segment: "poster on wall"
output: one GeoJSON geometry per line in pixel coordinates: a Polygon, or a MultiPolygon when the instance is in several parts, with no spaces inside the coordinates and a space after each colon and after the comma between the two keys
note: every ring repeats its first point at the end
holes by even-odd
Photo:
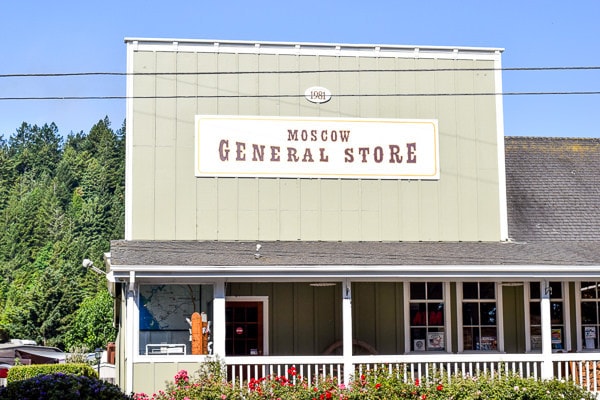
{"type": "Polygon", "coordinates": [[[595,339],[596,337],[596,328],[593,326],[587,326],[583,329],[585,329],[585,338],[588,339],[595,339]]]}
{"type": "Polygon", "coordinates": [[[429,332],[428,335],[428,342],[427,346],[428,350],[443,350],[444,348],[444,333],[442,332],[429,332]]]}
{"type": "Polygon", "coordinates": [[[587,349],[594,349],[596,346],[595,342],[597,337],[596,331],[596,327],[592,326],[586,326],[585,328],[584,326],[585,347],[587,349]]]}
{"type": "Polygon", "coordinates": [[[480,350],[497,350],[497,338],[494,336],[481,336],[480,350]]]}
{"type": "Polygon", "coordinates": [[[192,287],[188,285],[142,285],[140,288],[140,330],[186,330],[190,327],[184,318],[190,316],[195,311],[194,306],[197,295],[192,287]]]}
{"type": "Polygon", "coordinates": [[[195,121],[195,176],[200,177],[268,177],[346,178],[375,179],[438,180],[440,171],[439,162],[438,121],[433,119],[370,119],[354,118],[278,117],[197,115],[195,121]]]}

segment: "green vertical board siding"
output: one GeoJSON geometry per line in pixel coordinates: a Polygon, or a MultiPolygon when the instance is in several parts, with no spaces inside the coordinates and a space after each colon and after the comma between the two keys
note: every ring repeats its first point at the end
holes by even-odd
{"type": "Polygon", "coordinates": [[[400,354],[404,352],[403,304],[403,298],[402,283],[392,282],[365,282],[363,283],[353,283],[352,287],[353,339],[363,342],[375,348],[378,354],[400,354]]]}
{"type": "Polygon", "coordinates": [[[186,96],[176,100],[176,120],[175,169],[174,179],[175,183],[175,239],[184,239],[198,236],[194,219],[197,199],[196,194],[196,179],[188,172],[194,169],[194,121],[190,120],[189,115],[197,113],[198,105],[198,99],[193,96],[198,96],[198,77],[194,74],[190,76],[189,72],[196,71],[198,60],[197,55],[193,53],[178,54],[176,68],[179,73],[185,74],[178,77],[176,90],[177,96],[186,96]]]}
{"type": "Polygon", "coordinates": [[[523,286],[502,286],[503,310],[504,340],[504,351],[507,353],[524,353],[526,349],[525,346],[525,332],[524,299],[523,286]]]}
{"type": "Polygon", "coordinates": [[[150,99],[132,99],[134,121],[129,125],[128,139],[132,145],[132,239],[222,240],[433,241],[477,240],[494,241],[500,239],[497,124],[495,96],[429,96],[435,94],[494,92],[496,75],[489,71],[472,71],[493,66],[492,61],[444,60],[412,58],[341,57],[303,54],[248,54],[160,51],[138,51],[133,54],[135,72],[201,72],[197,74],[135,75],[133,96],[146,96],[150,99]],[[270,178],[194,178],[194,118],[196,114],[393,118],[434,118],[439,120],[440,179],[436,181],[412,181],[270,178]],[[334,93],[331,101],[320,105],[307,102],[302,96],[306,88],[317,85],[326,87],[334,93]],[[186,96],[182,98],[152,98],[154,96],[186,96]],[[393,96],[412,93],[426,96],[393,96]],[[451,72],[447,68],[471,69],[451,72]],[[265,74],[247,73],[253,71],[269,71],[265,74]],[[338,69],[339,73],[318,71],[338,69]],[[359,96],[378,93],[385,96],[359,96]],[[277,74],[277,70],[294,72],[277,74]]]}

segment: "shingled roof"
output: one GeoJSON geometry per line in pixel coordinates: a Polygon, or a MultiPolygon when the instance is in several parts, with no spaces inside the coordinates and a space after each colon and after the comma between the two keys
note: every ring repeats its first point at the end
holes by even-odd
{"type": "Polygon", "coordinates": [[[508,215],[509,236],[518,241],[600,241],[600,139],[549,138],[531,137],[506,137],[505,142],[508,215]]]}
{"type": "Polygon", "coordinates": [[[354,265],[406,266],[413,265],[433,266],[452,265],[521,265],[600,266],[600,140],[528,137],[506,137],[505,142],[508,221],[510,242],[397,242],[393,243],[363,242],[264,242],[260,257],[254,257],[256,242],[134,241],[115,241],[111,243],[111,265],[215,266],[354,265]]]}

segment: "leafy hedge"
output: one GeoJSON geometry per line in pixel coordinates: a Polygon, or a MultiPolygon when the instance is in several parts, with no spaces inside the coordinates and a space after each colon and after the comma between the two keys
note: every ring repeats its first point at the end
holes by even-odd
{"type": "Polygon", "coordinates": [[[83,399],[106,400],[129,400],[132,398],[126,395],[116,386],[99,379],[91,377],[60,373],[55,373],[46,375],[38,375],[31,378],[8,383],[6,387],[0,388],[0,400],[78,400],[83,399]]]}
{"type": "Polygon", "coordinates": [[[12,367],[9,371],[7,377],[7,383],[25,380],[41,375],[46,375],[56,373],[70,374],[75,375],[95,378],[99,377],[97,373],[90,365],[82,363],[68,363],[66,364],[48,364],[26,365],[20,365],[12,367]]]}

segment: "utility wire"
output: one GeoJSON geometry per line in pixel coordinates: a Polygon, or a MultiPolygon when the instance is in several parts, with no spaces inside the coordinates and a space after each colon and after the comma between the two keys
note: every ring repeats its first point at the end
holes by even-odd
{"type": "Polygon", "coordinates": [[[557,67],[514,67],[492,68],[428,68],[424,69],[420,68],[410,69],[336,69],[314,70],[287,70],[249,71],[204,71],[184,72],[180,71],[164,72],[78,72],[56,73],[26,73],[0,74],[0,78],[18,78],[41,77],[66,77],[89,76],[163,76],[167,75],[172,76],[197,75],[223,75],[276,74],[302,74],[325,73],[371,73],[375,72],[379,73],[384,72],[451,72],[520,71],[561,71],[584,70],[600,70],[600,66],[561,66],[557,67]]]}
{"type": "MultiPolygon", "coordinates": [[[[280,98],[303,98],[304,94],[278,94],[268,95],[175,95],[153,96],[54,96],[0,97],[0,101],[41,100],[108,100],[169,99],[254,99],[267,98],[271,99],[280,98]]],[[[529,96],[552,95],[600,95],[600,91],[546,91],[542,92],[508,92],[498,93],[492,92],[470,93],[398,93],[376,94],[342,94],[336,95],[333,97],[447,97],[470,96],[529,96]]]]}

